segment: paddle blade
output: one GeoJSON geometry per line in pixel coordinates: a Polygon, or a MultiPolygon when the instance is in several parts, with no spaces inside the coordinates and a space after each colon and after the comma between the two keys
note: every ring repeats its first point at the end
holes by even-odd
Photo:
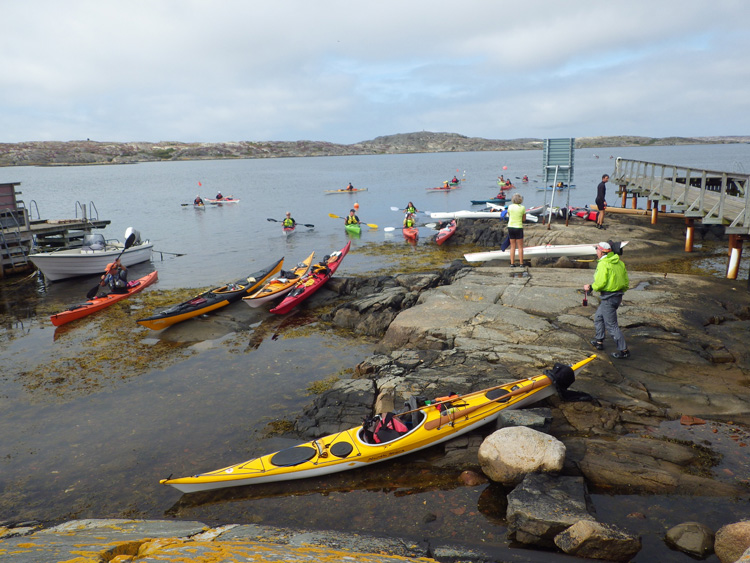
{"type": "Polygon", "coordinates": [[[391,232],[395,230],[395,228],[393,227],[386,227],[382,230],[384,230],[384,232],[391,232]]]}
{"type": "Polygon", "coordinates": [[[330,213],[329,212],[329,217],[334,218],[340,218],[338,219],[343,218],[339,216],[331,213],[330,213]]]}
{"type": "Polygon", "coordinates": [[[314,224],[301,224],[305,227],[312,228],[314,228],[314,224]]]}
{"type": "Polygon", "coordinates": [[[131,233],[126,239],[123,251],[131,247],[134,243],[136,239],[136,237],[135,233],[131,233]]]}
{"type": "Polygon", "coordinates": [[[86,297],[88,299],[92,299],[95,297],[99,290],[100,286],[98,283],[97,285],[87,292],[86,297]]]}
{"type": "Polygon", "coordinates": [[[267,218],[267,221],[272,222],[277,222],[279,221],[273,218],[267,218]]]}
{"type": "Polygon", "coordinates": [[[378,227],[378,225],[376,224],[364,223],[370,228],[377,229],[378,227]]]}

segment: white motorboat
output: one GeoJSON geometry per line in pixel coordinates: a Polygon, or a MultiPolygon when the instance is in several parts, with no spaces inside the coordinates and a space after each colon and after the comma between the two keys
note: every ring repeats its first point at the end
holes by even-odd
{"type": "MultiPolygon", "coordinates": [[[[537,257],[560,257],[564,256],[571,257],[596,255],[597,242],[593,244],[555,245],[547,245],[524,247],[523,250],[524,258],[537,257]]],[[[510,250],[496,250],[494,251],[471,253],[465,254],[464,257],[468,262],[475,262],[495,260],[510,260],[510,250]]],[[[620,249],[628,244],[628,240],[620,243],[620,249]]]]}
{"type": "Polygon", "coordinates": [[[106,241],[103,235],[98,233],[84,235],[81,248],[59,250],[41,253],[32,253],[28,257],[32,262],[45,276],[50,282],[78,276],[103,274],[108,264],[113,262],[121,252],[121,263],[127,267],[150,260],[153,244],[147,240],[141,241],[139,232],[129,227],[126,231],[126,240],[133,232],[137,235],[134,244],[123,252],[124,244],[117,241],[106,241]]]}

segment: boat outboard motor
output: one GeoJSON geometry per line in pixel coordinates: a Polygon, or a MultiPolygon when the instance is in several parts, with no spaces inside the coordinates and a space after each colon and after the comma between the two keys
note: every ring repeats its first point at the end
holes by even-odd
{"type": "Polygon", "coordinates": [[[141,242],[140,233],[136,230],[131,227],[128,227],[125,232],[125,239],[126,241],[131,234],[135,234],[135,239],[133,244],[138,246],[141,242]]]}
{"type": "Polygon", "coordinates": [[[552,369],[545,370],[543,373],[549,377],[553,382],[560,396],[564,401],[575,402],[593,401],[593,397],[587,393],[572,391],[568,389],[575,381],[575,371],[568,365],[559,363],[555,363],[552,369]]]}
{"type": "Polygon", "coordinates": [[[104,236],[99,233],[94,234],[86,234],[83,236],[81,250],[84,251],[89,251],[104,250],[106,246],[106,242],[104,236]]]}

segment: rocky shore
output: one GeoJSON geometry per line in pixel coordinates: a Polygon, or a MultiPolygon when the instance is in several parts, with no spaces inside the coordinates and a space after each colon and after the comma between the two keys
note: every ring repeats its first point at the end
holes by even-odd
{"type": "MultiPolygon", "coordinates": [[[[531,138],[502,140],[468,137],[457,133],[421,132],[389,135],[351,144],[340,144],[322,141],[244,141],[211,143],[166,141],[156,142],[124,142],[85,140],[71,141],[34,141],[19,143],[0,143],[0,166],[52,166],[109,164],[185,160],[268,158],[448,152],[523,150],[542,150],[544,140],[531,138]]],[[[576,139],[576,148],[733,143],[748,142],[749,137],[682,137],[656,138],[633,136],[603,136],[576,139]]]]}
{"type": "MultiPolygon", "coordinates": [[[[338,327],[380,339],[376,353],[357,364],[353,378],[340,380],[316,399],[294,422],[295,437],[317,437],[362,423],[362,413],[398,410],[410,395],[433,397],[476,390],[538,374],[558,362],[572,364],[596,352],[597,358],[577,374],[572,396],[553,397],[526,410],[504,412],[496,424],[445,443],[437,466],[460,469],[462,486],[491,482],[497,492],[489,501],[503,513],[509,544],[484,551],[386,538],[349,538],[341,534],[228,525],[214,528],[198,522],[78,521],[44,531],[34,523],[7,522],[0,530],[0,559],[15,561],[184,561],[203,557],[204,561],[287,561],[316,560],[391,561],[423,557],[439,561],[571,561],[589,558],[617,561],[663,560],[659,555],[674,549],[694,558],[731,562],[750,561],[750,518],[746,509],[750,491],[750,346],[750,295],[744,282],[668,272],[663,265],[684,258],[682,227],[676,222],[650,226],[640,218],[608,217],[607,231],[595,231],[591,224],[528,225],[525,244],[568,243],[598,239],[629,240],[623,258],[629,268],[631,286],[618,315],[633,357],[616,361],[611,338],[601,353],[591,348],[596,295],[583,307],[581,288],[593,278],[592,261],[531,260],[526,267],[513,269],[499,262],[472,268],[461,260],[438,272],[363,279],[333,278],[327,288],[346,298],[323,317],[338,327]],[[657,498],[671,496],[690,499],[691,513],[666,515],[656,507],[622,515],[597,509],[592,498],[599,493],[616,500],[634,495],[657,498]],[[714,498],[736,509],[717,514],[701,508],[714,498]]],[[[479,239],[495,245],[504,233],[499,222],[465,221],[450,243],[479,239]]]]}

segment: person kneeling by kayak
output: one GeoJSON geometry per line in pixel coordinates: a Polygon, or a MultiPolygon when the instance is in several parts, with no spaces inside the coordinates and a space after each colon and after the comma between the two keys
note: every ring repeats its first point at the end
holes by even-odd
{"type": "Polygon", "coordinates": [[[121,264],[119,257],[116,261],[107,265],[106,269],[101,281],[100,286],[109,285],[112,293],[119,294],[127,293],[127,268],[121,264]]]}

